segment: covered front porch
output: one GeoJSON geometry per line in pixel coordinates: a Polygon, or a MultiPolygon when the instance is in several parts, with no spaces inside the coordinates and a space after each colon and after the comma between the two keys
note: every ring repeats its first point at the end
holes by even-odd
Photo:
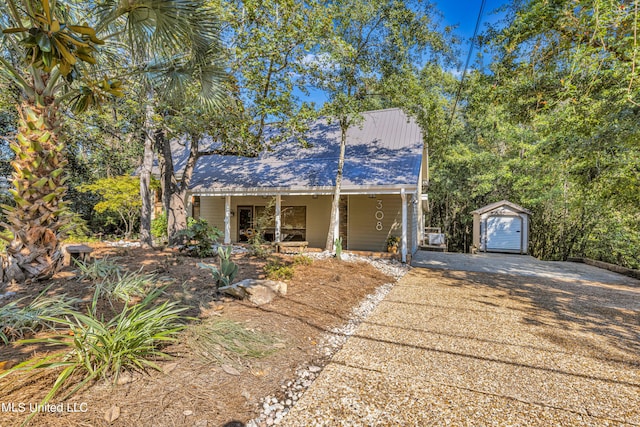
{"type": "MultiPolygon", "coordinates": [[[[189,210],[194,218],[203,218],[210,224],[224,231],[224,244],[247,242],[254,233],[260,232],[266,241],[277,242],[287,242],[306,241],[311,248],[324,248],[329,228],[333,195],[331,189],[323,191],[309,192],[300,191],[240,192],[192,192],[188,198],[189,210]]],[[[333,234],[341,237],[344,250],[383,252],[387,250],[387,238],[394,235],[400,238],[399,250],[401,261],[406,262],[408,254],[414,253],[421,238],[419,222],[421,204],[417,203],[417,195],[408,193],[406,188],[366,190],[362,191],[342,191],[338,216],[339,220],[333,234]]]]}

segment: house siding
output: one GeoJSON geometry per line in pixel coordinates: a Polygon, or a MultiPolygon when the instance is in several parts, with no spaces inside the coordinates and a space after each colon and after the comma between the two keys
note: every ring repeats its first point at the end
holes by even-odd
{"type": "MultiPolygon", "coordinates": [[[[330,220],[331,196],[320,196],[315,199],[311,196],[281,196],[281,206],[306,206],[306,239],[311,247],[324,248],[330,220]]],[[[210,224],[224,231],[224,214],[225,202],[224,197],[202,196],[200,200],[200,217],[206,220],[210,224]]],[[[231,242],[238,242],[238,222],[237,218],[238,206],[267,206],[271,201],[271,197],[264,198],[257,196],[246,196],[242,197],[231,197],[231,209],[236,215],[232,216],[230,224],[231,230],[231,242]]]]}
{"type": "Polygon", "coordinates": [[[200,197],[200,217],[208,222],[210,226],[216,226],[219,230],[224,231],[224,216],[225,202],[224,197],[200,197]]]}
{"type": "MultiPolygon", "coordinates": [[[[349,196],[349,221],[348,225],[349,235],[348,250],[359,250],[386,251],[386,240],[389,235],[401,236],[402,231],[402,216],[401,199],[399,195],[378,195],[374,198],[370,198],[366,196],[349,196]],[[382,225],[381,230],[376,229],[379,221],[382,225]],[[381,201],[382,209],[379,209],[379,201],[381,201]],[[382,212],[381,216],[378,212],[382,212]]],[[[407,234],[410,235],[410,229],[407,234]]]]}

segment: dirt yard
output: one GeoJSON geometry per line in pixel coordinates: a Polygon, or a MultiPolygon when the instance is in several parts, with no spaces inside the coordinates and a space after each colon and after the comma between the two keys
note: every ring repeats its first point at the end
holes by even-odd
{"type": "MultiPolygon", "coordinates": [[[[188,315],[202,319],[233,320],[271,337],[276,341],[275,352],[265,358],[237,360],[231,368],[210,361],[193,351],[182,339],[165,350],[174,356],[172,360],[159,362],[164,372],[152,371],[123,376],[117,386],[98,381],[63,401],[58,397],[51,399],[53,404],[63,403],[63,413],[50,412],[38,414],[29,425],[53,427],[64,426],[240,426],[259,414],[262,397],[282,395],[282,385],[293,379],[298,368],[326,363],[317,348],[323,333],[347,322],[352,308],[378,287],[394,280],[366,263],[339,262],[332,259],[316,260],[310,265],[295,265],[293,279],[288,280],[288,294],[260,307],[245,302],[214,296],[210,272],[197,267],[198,262],[215,263],[214,259],[197,259],[186,257],[172,250],[144,250],[137,248],[115,248],[100,246],[93,252],[96,258],[110,257],[129,270],[156,274],[170,284],[166,291],[170,299],[179,300],[190,307],[188,315]],[[104,420],[105,413],[114,406],[120,410],[120,416],[110,424],[104,420]]],[[[0,380],[0,392],[3,409],[0,415],[0,426],[19,425],[29,413],[29,405],[38,403],[53,384],[57,372],[43,373],[31,377],[12,375],[0,380]],[[26,412],[11,411],[9,405],[26,404],[26,412]]],[[[49,285],[49,294],[63,293],[89,302],[94,291],[91,282],[77,280],[72,268],[66,268],[51,280],[25,287],[15,286],[0,290],[16,292],[15,299],[24,296],[34,297],[49,285]]],[[[0,345],[0,360],[5,368],[49,349],[44,347],[0,345]]],[[[246,278],[264,278],[265,260],[242,254],[232,256],[239,267],[238,280],[246,278]]],[[[291,257],[282,256],[282,262],[290,262],[291,257]]]]}

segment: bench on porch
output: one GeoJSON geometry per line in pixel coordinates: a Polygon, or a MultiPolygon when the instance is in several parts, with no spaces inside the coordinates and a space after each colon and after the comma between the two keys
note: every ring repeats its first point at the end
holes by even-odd
{"type": "Polygon", "coordinates": [[[85,245],[69,245],[64,248],[65,252],[63,264],[67,266],[71,265],[71,259],[78,259],[84,262],[88,261],[90,259],[90,255],[93,250],[94,249],[90,247],[85,245]]]}
{"type": "Polygon", "coordinates": [[[308,246],[308,241],[286,241],[284,242],[275,242],[273,243],[276,248],[277,253],[303,253],[308,246]]]}

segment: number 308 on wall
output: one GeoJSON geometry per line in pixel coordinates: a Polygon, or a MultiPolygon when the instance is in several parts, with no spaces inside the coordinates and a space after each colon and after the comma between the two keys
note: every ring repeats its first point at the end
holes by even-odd
{"type": "Polygon", "coordinates": [[[378,231],[382,231],[383,229],[383,223],[382,221],[384,217],[383,207],[383,203],[380,199],[376,200],[376,207],[375,218],[377,222],[376,223],[376,230],[378,231]]]}

